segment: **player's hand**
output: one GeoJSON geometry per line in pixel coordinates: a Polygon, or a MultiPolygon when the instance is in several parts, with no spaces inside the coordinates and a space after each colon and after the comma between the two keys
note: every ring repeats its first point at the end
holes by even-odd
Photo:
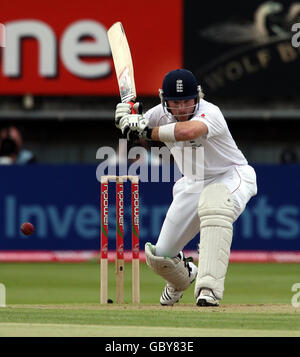
{"type": "Polygon", "coordinates": [[[118,126],[116,125],[122,132],[123,135],[127,135],[127,133],[128,133],[130,129],[129,124],[128,114],[126,115],[125,115],[120,118],[118,126]]]}
{"type": "Polygon", "coordinates": [[[115,114],[115,123],[116,127],[120,129],[120,122],[121,118],[134,112],[138,114],[141,114],[142,112],[142,103],[137,102],[132,105],[132,103],[121,103],[117,104],[115,114]]]}
{"type": "Polygon", "coordinates": [[[132,117],[139,116],[135,114],[134,115],[128,114],[130,115],[127,114],[120,119],[119,124],[119,128],[122,132],[123,136],[129,141],[132,141],[138,139],[138,133],[135,128],[136,118],[133,119],[132,117]],[[134,130],[130,130],[133,128],[134,126],[134,130]]]}
{"type": "Polygon", "coordinates": [[[138,135],[138,137],[143,138],[147,140],[151,140],[151,137],[152,129],[149,128],[149,120],[138,114],[135,114],[131,115],[127,115],[126,117],[128,120],[128,125],[130,130],[129,135],[132,133],[138,135]]]}

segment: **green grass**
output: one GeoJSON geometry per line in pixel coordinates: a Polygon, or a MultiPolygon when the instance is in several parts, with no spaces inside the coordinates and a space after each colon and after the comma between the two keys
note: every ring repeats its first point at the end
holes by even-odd
{"type": "MultiPolygon", "coordinates": [[[[53,304],[76,303],[98,303],[100,291],[99,265],[95,262],[74,264],[64,263],[0,263],[0,282],[6,285],[7,292],[7,304],[53,304]]],[[[294,283],[300,282],[300,268],[298,264],[245,264],[233,263],[229,265],[226,281],[224,297],[222,303],[227,304],[268,304],[272,303],[289,304],[292,296],[291,288],[294,283]]],[[[141,274],[141,304],[158,304],[160,294],[164,284],[161,278],[156,275],[144,264],[140,264],[141,274]]],[[[125,303],[131,303],[131,264],[125,264],[125,303]]],[[[109,285],[110,297],[115,300],[115,287],[114,264],[109,264],[109,285]]],[[[184,295],[182,302],[194,304],[193,288],[190,288],[184,295]]]]}
{"type": "Polygon", "coordinates": [[[234,263],[229,265],[225,286],[226,291],[224,295],[223,303],[238,303],[261,304],[279,303],[290,304],[292,295],[291,288],[294,283],[300,282],[300,268],[299,264],[281,264],[277,263],[251,264],[234,263]]]}
{"type": "MultiPolygon", "coordinates": [[[[92,262],[75,264],[61,263],[0,263],[0,282],[6,285],[6,308],[0,308],[0,336],[149,336],[296,336],[300,336],[300,308],[291,307],[292,293],[291,289],[292,285],[299,282],[299,264],[248,264],[232,263],[229,267],[226,281],[224,298],[219,308],[200,308],[195,306],[192,287],[186,291],[180,303],[173,307],[160,307],[159,299],[164,283],[161,278],[155,275],[145,264],[141,264],[141,305],[137,306],[131,304],[131,264],[125,264],[125,305],[99,305],[100,288],[99,273],[99,264],[92,262]]],[[[109,298],[115,300],[115,286],[114,265],[109,263],[109,298]]]]}
{"type": "Polygon", "coordinates": [[[94,308],[95,309],[85,309],[82,307],[73,308],[69,307],[68,309],[32,309],[28,308],[8,309],[6,313],[1,316],[1,322],[11,322],[44,323],[55,324],[59,323],[66,324],[91,325],[148,326],[191,328],[219,328],[224,329],[239,328],[255,329],[262,330],[271,329],[289,330],[292,326],[294,330],[300,331],[300,321],[299,314],[292,315],[280,313],[264,313],[264,322],[261,321],[261,313],[257,312],[255,313],[225,312],[220,311],[210,312],[200,311],[197,315],[193,309],[189,310],[177,311],[170,313],[170,309],[160,310],[147,309],[142,311],[140,310],[106,310],[94,308]]]}
{"type": "MultiPolygon", "coordinates": [[[[4,263],[0,264],[0,282],[5,284],[7,292],[7,304],[53,304],[76,303],[98,303],[100,300],[100,273],[99,264],[94,263],[80,263],[76,264],[66,263],[4,263]]],[[[156,303],[159,299],[160,293],[164,285],[163,281],[148,269],[145,264],[140,264],[142,303],[156,303]]],[[[131,264],[125,264],[124,293],[125,299],[125,303],[131,303],[131,264]]],[[[115,269],[114,264],[109,264],[109,298],[115,299],[115,269]]]]}

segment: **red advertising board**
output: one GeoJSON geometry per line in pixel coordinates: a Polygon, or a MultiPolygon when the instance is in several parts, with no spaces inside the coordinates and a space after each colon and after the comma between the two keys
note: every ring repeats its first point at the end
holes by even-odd
{"type": "Polygon", "coordinates": [[[31,93],[37,95],[118,95],[118,88],[106,33],[107,29],[116,21],[121,21],[126,32],[132,54],[138,95],[156,95],[166,72],[182,66],[182,0],[152,1],[143,1],[133,0],[129,3],[121,0],[75,0],[70,3],[57,0],[39,2],[34,0],[19,0],[11,1],[1,0],[0,22],[6,26],[6,47],[0,49],[0,95],[31,93]]]}

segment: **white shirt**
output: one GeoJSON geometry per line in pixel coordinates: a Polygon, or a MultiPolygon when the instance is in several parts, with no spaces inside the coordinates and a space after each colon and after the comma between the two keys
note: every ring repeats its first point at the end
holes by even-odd
{"type": "MultiPolygon", "coordinates": [[[[192,172],[193,179],[197,175],[197,179],[210,179],[229,170],[232,166],[239,165],[247,165],[248,163],[241,151],[238,148],[229,130],[226,122],[219,108],[215,105],[201,98],[200,102],[191,121],[197,120],[206,124],[208,128],[208,134],[197,138],[191,141],[165,142],[165,144],[173,154],[176,163],[179,169],[184,176],[190,177],[192,172]],[[193,147],[197,153],[192,154],[193,147]]],[[[176,122],[175,118],[169,113],[167,114],[161,104],[160,104],[147,111],[144,116],[149,120],[149,125],[151,128],[176,122]]]]}

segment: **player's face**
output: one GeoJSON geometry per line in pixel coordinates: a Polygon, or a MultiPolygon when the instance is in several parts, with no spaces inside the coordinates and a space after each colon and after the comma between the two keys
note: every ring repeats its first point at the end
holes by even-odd
{"type": "Polygon", "coordinates": [[[195,106],[195,101],[194,99],[190,99],[188,100],[169,100],[168,103],[168,107],[175,118],[179,121],[187,121],[194,112],[195,106]]]}

